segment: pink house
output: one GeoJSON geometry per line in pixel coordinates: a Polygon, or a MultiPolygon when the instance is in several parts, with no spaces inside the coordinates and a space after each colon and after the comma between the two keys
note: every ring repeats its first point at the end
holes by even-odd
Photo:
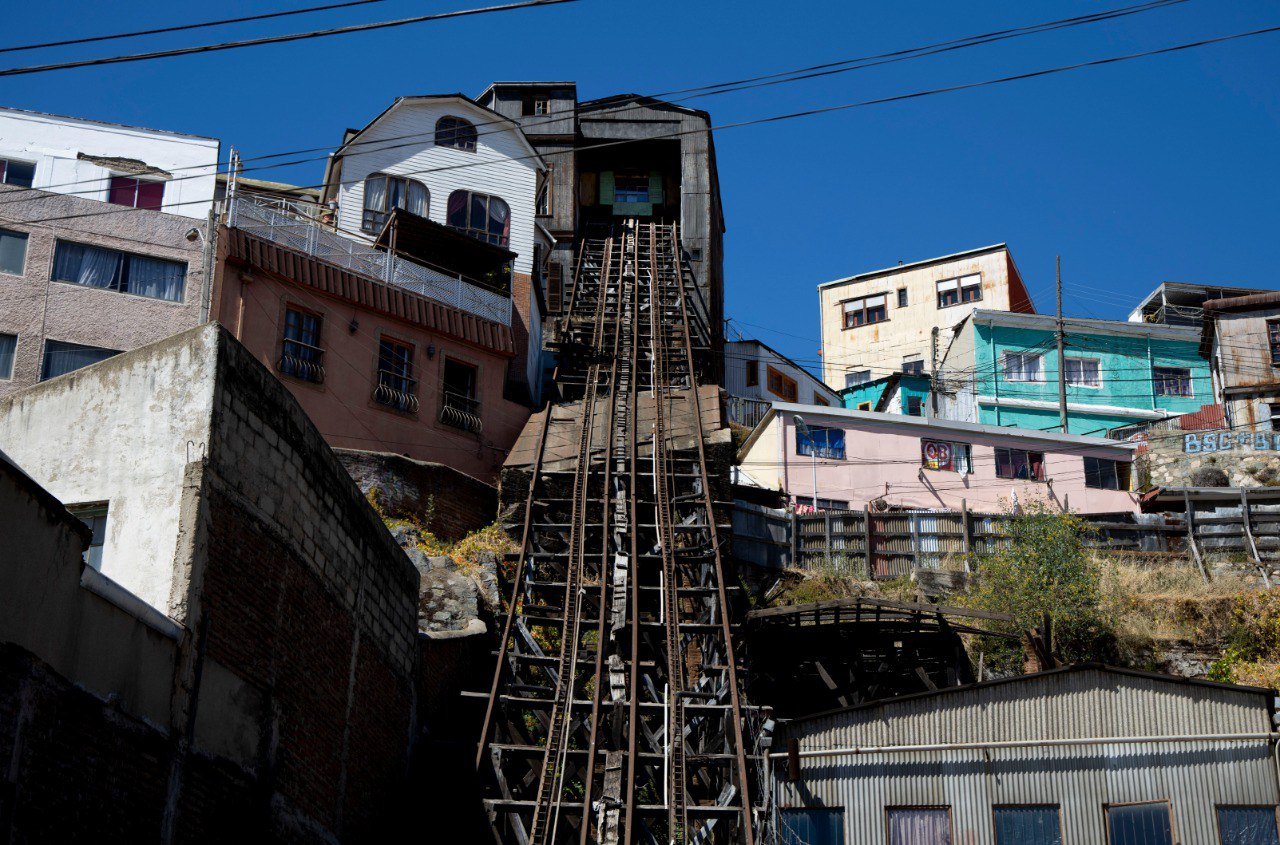
{"type": "Polygon", "coordinates": [[[1081,513],[1113,513],[1137,511],[1137,497],[1129,490],[1135,445],[1101,438],[808,405],[775,403],[738,452],[743,483],[781,492],[798,505],[812,505],[816,494],[818,508],[859,508],[876,499],[895,507],[960,509],[964,502],[970,510],[992,512],[1035,501],[1081,513]]]}

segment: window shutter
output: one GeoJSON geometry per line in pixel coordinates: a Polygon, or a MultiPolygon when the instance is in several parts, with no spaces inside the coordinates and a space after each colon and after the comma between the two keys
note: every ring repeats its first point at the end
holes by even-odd
{"type": "Polygon", "coordinates": [[[655,204],[662,204],[664,200],[663,180],[660,171],[651,171],[649,178],[649,187],[648,192],[649,198],[649,202],[655,204]]]}
{"type": "Polygon", "coordinates": [[[605,171],[600,173],[599,182],[599,187],[600,203],[604,205],[612,205],[615,201],[615,183],[614,172],[610,171],[605,171]]]}

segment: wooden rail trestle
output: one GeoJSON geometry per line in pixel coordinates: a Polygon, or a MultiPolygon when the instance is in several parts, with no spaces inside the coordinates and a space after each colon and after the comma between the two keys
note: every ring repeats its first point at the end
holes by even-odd
{"type": "Polygon", "coordinates": [[[556,379],[565,402],[544,413],[523,517],[520,552],[476,761],[486,786],[486,805],[498,841],[515,843],[754,843],[751,761],[739,689],[720,538],[705,448],[697,377],[714,366],[709,335],[689,303],[693,278],[684,265],[676,226],[628,220],[607,235],[582,241],[569,309],[556,334],[562,355],[556,379]],[[545,458],[570,453],[572,461],[545,458]]]}

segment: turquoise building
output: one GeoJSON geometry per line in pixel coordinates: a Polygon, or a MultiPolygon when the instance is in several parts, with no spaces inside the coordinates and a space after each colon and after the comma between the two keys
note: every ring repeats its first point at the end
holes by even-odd
{"type": "Polygon", "coordinates": [[[902,372],[854,385],[840,391],[844,407],[853,410],[874,411],[915,416],[930,416],[929,399],[931,380],[928,375],[902,372]]]}
{"type": "MultiPolygon", "coordinates": [[[[1071,318],[1064,320],[1068,434],[1101,434],[1110,429],[1194,412],[1214,403],[1209,363],[1199,353],[1200,332],[1197,328],[1137,322],[1071,318]]],[[[962,421],[1046,431],[1060,430],[1058,382],[1059,364],[1056,346],[1056,317],[1048,315],[976,310],[954,328],[937,374],[939,417],[962,421]]]]}

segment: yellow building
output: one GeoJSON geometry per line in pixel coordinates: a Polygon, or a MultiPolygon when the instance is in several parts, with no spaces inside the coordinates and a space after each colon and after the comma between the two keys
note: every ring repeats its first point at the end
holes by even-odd
{"type": "Polygon", "coordinates": [[[1035,309],[1006,244],[999,244],[843,278],[819,285],[824,381],[836,391],[899,371],[919,374],[932,372],[934,327],[939,328],[938,356],[946,349],[951,329],[976,308],[1034,313],[1035,309]]]}

